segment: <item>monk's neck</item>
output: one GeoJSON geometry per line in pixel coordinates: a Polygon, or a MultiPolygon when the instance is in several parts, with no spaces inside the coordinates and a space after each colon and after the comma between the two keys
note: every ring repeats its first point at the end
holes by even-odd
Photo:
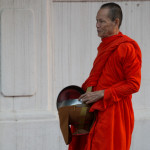
{"type": "Polygon", "coordinates": [[[111,42],[117,38],[123,35],[120,31],[118,32],[117,33],[107,37],[103,38],[101,38],[101,41],[106,44],[106,43],[110,43],[111,42]]]}
{"type": "Polygon", "coordinates": [[[119,30],[115,30],[112,34],[110,34],[107,36],[101,38],[101,40],[105,38],[112,37],[110,36],[118,35],[120,31],[119,30]]]}

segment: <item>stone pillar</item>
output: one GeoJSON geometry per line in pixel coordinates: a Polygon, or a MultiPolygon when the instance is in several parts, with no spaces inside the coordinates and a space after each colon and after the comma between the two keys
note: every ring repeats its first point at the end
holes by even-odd
{"type": "Polygon", "coordinates": [[[52,60],[51,51],[52,53],[51,39],[52,35],[50,27],[51,21],[51,1],[47,0],[0,0],[0,37],[1,41],[0,48],[0,70],[1,68],[0,84],[0,150],[58,150],[64,147],[59,148],[60,136],[58,121],[53,113],[51,108],[52,94],[51,88],[52,84],[52,76],[50,64],[52,60]]]}

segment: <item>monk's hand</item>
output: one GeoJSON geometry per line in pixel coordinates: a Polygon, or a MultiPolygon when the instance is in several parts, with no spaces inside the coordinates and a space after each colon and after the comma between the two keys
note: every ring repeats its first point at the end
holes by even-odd
{"type": "Polygon", "coordinates": [[[101,91],[90,92],[86,92],[86,93],[81,95],[79,98],[79,100],[80,100],[85,103],[87,104],[94,103],[99,100],[103,98],[104,96],[104,90],[99,90],[101,91]]]}

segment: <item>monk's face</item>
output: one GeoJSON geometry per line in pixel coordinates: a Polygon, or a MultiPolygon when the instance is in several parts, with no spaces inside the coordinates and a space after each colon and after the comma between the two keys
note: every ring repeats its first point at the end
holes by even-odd
{"type": "Polygon", "coordinates": [[[99,37],[103,38],[111,36],[117,34],[119,29],[118,28],[118,24],[117,26],[116,21],[112,21],[108,16],[109,12],[109,9],[107,8],[103,8],[99,10],[96,17],[97,22],[96,24],[98,35],[99,37]]]}

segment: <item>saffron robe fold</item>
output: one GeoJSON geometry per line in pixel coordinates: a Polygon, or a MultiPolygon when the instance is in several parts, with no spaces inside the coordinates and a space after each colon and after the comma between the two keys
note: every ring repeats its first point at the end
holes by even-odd
{"type": "Polygon", "coordinates": [[[89,134],[88,135],[78,136],[73,137],[71,144],[69,146],[69,150],[130,150],[131,138],[134,125],[134,114],[132,106],[131,97],[132,99],[132,94],[138,91],[140,87],[141,79],[141,62],[142,64],[141,55],[141,51],[138,45],[135,41],[119,32],[119,34],[107,38],[103,38],[101,43],[98,48],[98,53],[96,58],[93,64],[93,67],[89,76],[87,80],[83,83],[82,87],[85,91],[88,86],[93,86],[93,91],[105,90],[104,94],[104,98],[98,101],[91,106],[90,111],[92,112],[96,111],[96,120],[89,134]]]}

